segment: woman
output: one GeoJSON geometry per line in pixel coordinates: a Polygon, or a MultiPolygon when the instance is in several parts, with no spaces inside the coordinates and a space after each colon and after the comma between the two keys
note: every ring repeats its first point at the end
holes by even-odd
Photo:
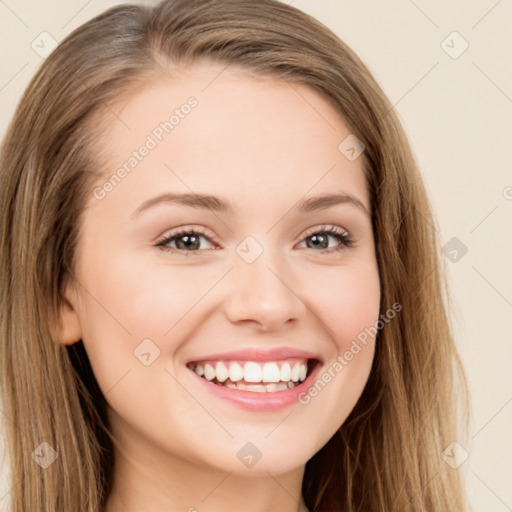
{"type": "Polygon", "coordinates": [[[154,7],[117,6],[79,27],[49,56],[24,93],[1,151],[1,347],[2,389],[13,483],[11,498],[13,511],[247,510],[320,511],[461,510],[465,502],[459,475],[442,457],[446,449],[461,436],[456,430],[456,382],[464,399],[464,382],[448,321],[444,275],[431,209],[406,137],[388,99],[358,57],[327,28],[299,10],[276,1],[165,0],[154,7]]]}

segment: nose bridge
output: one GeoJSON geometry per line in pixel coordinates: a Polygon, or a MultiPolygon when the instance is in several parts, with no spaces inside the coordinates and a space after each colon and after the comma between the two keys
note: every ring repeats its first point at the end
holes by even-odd
{"type": "Polygon", "coordinates": [[[268,243],[268,236],[266,246],[252,237],[248,237],[237,246],[234,262],[234,269],[231,276],[233,285],[227,313],[232,321],[251,320],[258,322],[266,329],[275,328],[291,319],[297,319],[303,314],[305,307],[301,300],[293,289],[293,277],[284,257],[278,247],[270,247],[268,243]]]}

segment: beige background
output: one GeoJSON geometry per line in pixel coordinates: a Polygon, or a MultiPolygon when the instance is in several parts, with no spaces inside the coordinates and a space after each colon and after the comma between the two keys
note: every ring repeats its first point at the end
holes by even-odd
{"type": "MultiPolygon", "coordinates": [[[[380,83],[399,113],[418,159],[436,215],[443,245],[456,236],[469,250],[455,262],[447,261],[455,302],[454,323],[458,344],[467,369],[473,404],[470,440],[464,447],[470,455],[463,465],[474,511],[503,512],[512,510],[512,381],[512,269],[512,65],[512,4],[511,0],[459,2],[396,0],[384,2],[369,0],[357,2],[326,0],[295,0],[291,4],[311,14],[331,28],[358,53],[380,83]],[[470,45],[459,57],[452,58],[464,48],[465,41],[470,45]]],[[[96,0],[56,0],[41,2],[32,1],[0,0],[0,42],[2,53],[0,77],[0,137],[4,134],[21,93],[43,59],[30,46],[44,30],[58,41],[83,22],[117,2],[96,0]]],[[[0,511],[6,506],[12,484],[4,467],[0,479],[0,511]]]]}

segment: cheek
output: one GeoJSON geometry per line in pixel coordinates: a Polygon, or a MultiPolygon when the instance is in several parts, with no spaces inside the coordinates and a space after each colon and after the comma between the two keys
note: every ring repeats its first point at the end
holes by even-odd
{"type": "Polygon", "coordinates": [[[142,258],[126,257],[121,254],[118,258],[113,255],[97,256],[97,262],[89,266],[90,270],[83,269],[90,283],[90,294],[98,304],[99,308],[92,304],[93,316],[92,323],[99,319],[101,325],[117,324],[122,338],[128,334],[133,341],[149,338],[161,339],[178,324],[187,323],[187,317],[207,294],[223,273],[192,266],[165,265],[161,262],[146,261],[142,258]],[[99,266],[99,260],[109,271],[99,275],[93,270],[99,266]]]}
{"type": "Polygon", "coordinates": [[[311,301],[309,306],[326,329],[333,342],[331,356],[325,362],[311,387],[302,396],[300,400],[310,412],[312,418],[318,413],[322,418],[322,411],[331,411],[327,424],[332,433],[343,423],[355,405],[365,386],[372,366],[375,350],[376,325],[379,319],[380,297],[380,284],[378,270],[375,264],[369,266],[337,268],[324,273],[316,273],[314,284],[305,294],[311,301]]]}
{"type": "Polygon", "coordinates": [[[318,438],[318,450],[345,421],[361,396],[369,376],[375,352],[375,326],[379,318],[380,294],[378,271],[357,272],[352,269],[341,269],[337,268],[334,274],[316,282],[317,285],[326,284],[322,292],[318,286],[315,293],[308,294],[315,305],[315,314],[332,338],[333,350],[309,388],[298,398],[308,414],[313,429],[325,435],[318,438]]]}
{"type": "Polygon", "coordinates": [[[310,300],[309,306],[315,313],[317,317],[327,329],[339,352],[343,352],[350,348],[351,342],[358,337],[364,338],[364,333],[378,321],[380,302],[380,284],[377,266],[372,266],[357,268],[350,266],[343,268],[331,269],[327,272],[317,272],[314,279],[304,295],[310,300]]]}
{"type": "Polygon", "coordinates": [[[95,374],[102,390],[110,390],[130,369],[139,370],[143,365],[139,352],[150,355],[145,357],[155,361],[155,365],[151,364],[152,369],[159,366],[183,344],[198,326],[198,315],[204,314],[208,293],[225,272],[196,267],[147,264],[119,253],[96,253],[80,268],[81,282],[86,283],[87,292],[83,294],[83,306],[79,315],[83,334],[82,338],[95,374]]]}

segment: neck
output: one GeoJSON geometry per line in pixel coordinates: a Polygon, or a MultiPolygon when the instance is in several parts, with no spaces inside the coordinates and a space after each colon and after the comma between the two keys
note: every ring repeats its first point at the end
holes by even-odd
{"type": "Polygon", "coordinates": [[[168,452],[131,432],[116,433],[116,438],[122,448],[116,447],[112,492],[109,496],[105,512],[139,512],[143,510],[149,512],[224,512],[228,510],[242,510],[246,512],[308,512],[303,500],[301,491],[305,465],[286,473],[274,474],[266,471],[252,474],[248,476],[201,463],[185,459],[168,452]]]}

